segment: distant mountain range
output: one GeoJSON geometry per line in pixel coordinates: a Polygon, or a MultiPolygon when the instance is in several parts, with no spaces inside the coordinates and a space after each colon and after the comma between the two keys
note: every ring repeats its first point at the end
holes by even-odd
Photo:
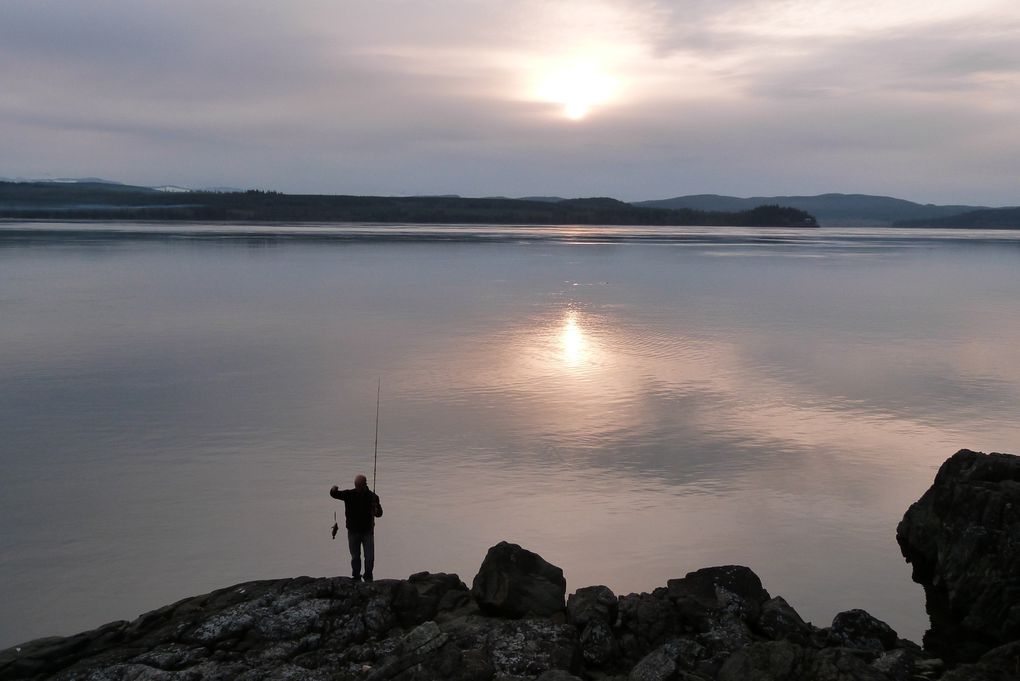
{"type": "MultiPolygon", "coordinates": [[[[631,224],[642,215],[653,225],[669,220],[666,216],[654,217],[655,213],[629,212],[628,205],[640,211],[656,210],[733,214],[746,212],[762,206],[783,206],[811,214],[821,226],[844,227],[867,227],[900,226],[905,227],[1020,228],[1020,208],[990,208],[982,206],[921,204],[893,197],[859,194],[828,193],[814,196],[762,196],[745,198],[712,194],[688,195],[665,199],[626,203],[606,199],[597,207],[600,212],[631,224]]],[[[94,206],[110,207],[108,191],[118,194],[172,194],[193,206],[208,204],[209,200],[196,201],[195,197],[203,193],[241,194],[245,191],[224,186],[198,190],[172,185],[153,187],[133,186],[92,177],[43,180],[0,180],[14,184],[34,185],[37,199],[39,189],[49,186],[56,192],[48,196],[47,207],[58,210],[81,209],[84,203],[95,202],[94,206]]],[[[444,200],[451,206],[479,208],[482,202],[490,202],[484,213],[496,213],[494,206],[499,205],[501,215],[517,214],[523,222],[533,222],[540,213],[547,212],[558,221],[569,214],[578,212],[580,200],[586,202],[585,209],[593,208],[592,199],[570,199],[554,196],[532,196],[510,199],[505,197],[465,198],[450,194],[444,195],[405,197],[373,197],[377,200],[388,198],[395,207],[397,201],[426,200],[436,202],[444,200]],[[559,208],[539,209],[536,204],[559,204],[559,208]]],[[[134,200],[126,202],[137,210],[142,203],[169,206],[169,201],[159,199],[151,202],[134,200]]],[[[14,208],[8,191],[8,201],[0,203],[0,208],[14,208]]],[[[301,196],[267,192],[279,196],[301,196]]]]}
{"type": "Polygon", "coordinates": [[[483,199],[442,196],[396,197],[286,194],[272,191],[218,192],[190,191],[175,187],[145,188],[91,181],[89,182],[0,182],[0,218],[60,220],[80,219],[95,220],[349,222],[374,222],[419,224],[594,225],[640,225],[794,227],[803,228],[818,227],[814,218],[807,212],[788,207],[762,206],[740,211],[707,211],[640,207],[610,198],[584,198],[551,202],[493,198],[483,199]]]}
{"type": "Polygon", "coordinates": [[[907,220],[894,223],[896,227],[926,227],[968,229],[1020,229],[1020,207],[1010,207],[1006,208],[984,209],[939,218],[907,220]]]}
{"type": "Polygon", "coordinates": [[[0,182],[13,183],[48,184],[83,185],[105,185],[112,189],[121,188],[128,190],[151,190],[172,193],[179,193],[200,191],[205,192],[242,192],[246,190],[234,187],[212,187],[192,188],[175,185],[146,186],[132,185],[96,177],[68,178],[48,178],[44,179],[19,177],[15,178],[0,177],[0,182]]]}
{"type": "Polygon", "coordinates": [[[762,205],[782,205],[804,210],[814,215],[821,226],[888,226],[901,221],[926,221],[949,217],[987,208],[982,206],[920,204],[898,198],[871,195],[830,193],[813,196],[768,196],[744,198],[710,194],[681,196],[669,199],[635,202],[637,206],[668,209],[688,208],[692,209],[726,211],[744,210],[762,205]]]}

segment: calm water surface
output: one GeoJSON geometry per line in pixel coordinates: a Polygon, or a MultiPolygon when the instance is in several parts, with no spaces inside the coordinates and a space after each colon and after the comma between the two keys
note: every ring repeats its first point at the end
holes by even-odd
{"type": "Polygon", "coordinates": [[[862,606],[916,641],[926,627],[922,597],[895,545],[895,524],[930,483],[939,464],[961,446],[988,451],[1020,451],[1020,232],[507,228],[314,227],[123,226],[8,224],[0,232],[0,646],[129,618],[177,599],[250,579],[348,573],[345,543],[328,538],[337,504],[326,490],[371,470],[377,379],[383,381],[377,489],[387,510],[377,529],[378,577],[402,578],[421,570],[456,572],[469,584],[488,547],[503,539],[520,543],[564,568],[569,588],[604,583],[619,593],[650,590],[701,566],[736,563],[752,566],[773,595],[781,595],[819,627],[841,610],[862,606]]]}

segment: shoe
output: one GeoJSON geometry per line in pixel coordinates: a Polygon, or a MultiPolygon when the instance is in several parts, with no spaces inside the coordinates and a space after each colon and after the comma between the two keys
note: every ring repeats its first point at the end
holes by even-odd
{"type": "Polygon", "coordinates": [[[357,582],[361,581],[362,578],[361,575],[353,575],[352,577],[352,581],[357,582]]]}
{"type": "Polygon", "coordinates": [[[367,582],[374,582],[372,574],[368,573],[367,572],[364,576],[364,581],[367,582]]]}

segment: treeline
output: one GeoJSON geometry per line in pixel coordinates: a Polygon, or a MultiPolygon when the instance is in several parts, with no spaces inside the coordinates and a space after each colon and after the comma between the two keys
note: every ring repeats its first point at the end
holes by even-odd
{"type": "Polygon", "coordinates": [[[499,198],[422,197],[391,197],[287,194],[269,191],[228,192],[162,192],[146,188],[96,183],[0,183],[0,219],[69,219],[174,221],[373,222],[427,224],[564,224],[817,227],[816,219],[804,210],[773,205],[735,212],[720,212],[685,209],[668,210],[640,207],[610,198],[571,199],[555,202],[499,198]]]}
{"type": "Polygon", "coordinates": [[[907,227],[911,228],[922,227],[970,229],[1020,229],[1020,207],[987,209],[972,211],[957,215],[933,219],[906,220],[893,223],[894,227],[907,227]]]}

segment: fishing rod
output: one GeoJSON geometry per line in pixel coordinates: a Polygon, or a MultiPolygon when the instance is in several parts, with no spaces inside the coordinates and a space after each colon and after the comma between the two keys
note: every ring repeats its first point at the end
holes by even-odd
{"type": "Polygon", "coordinates": [[[373,479],[372,490],[375,491],[376,487],[376,475],[377,471],[378,449],[379,419],[379,410],[381,390],[381,376],[378,380],[377,389],[377,403],[375,427],[374,463],[373,464],[373,479]]]}

